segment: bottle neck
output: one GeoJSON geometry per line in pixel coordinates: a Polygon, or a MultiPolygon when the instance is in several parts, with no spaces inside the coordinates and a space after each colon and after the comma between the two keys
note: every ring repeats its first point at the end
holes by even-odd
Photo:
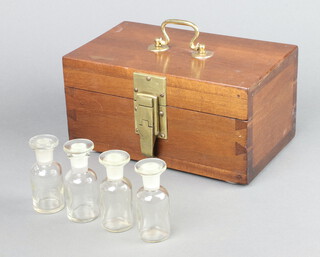
{"type": "Polygon", "coordinates": [[[53,159],[53,149],[43,150],[44,149],[38,150],[37,149],[35,150],[36,160],[38,165],[48,165],[52,163],[53,159]]]}
{"type": "Polygon", "coordinates": [[[124,168],[124,166],[106,166],[107,178],[107,179],[111,181],[120,180],[123,178],[124,168]]]}
{"type": "Polygon", "coordinates": [[[142,175],[144,190],[150,191],[154,191],[159,189],[160,187],[160,174],[156,174],[158,175],[148,175],[146,176],[142,175]]]}
{"type": "Polygon", "coordinates": [[[88,156],[74,156],[70,158],[71,166],[72,171],[76,173],[87,172],[88,170],[88,156]]]}

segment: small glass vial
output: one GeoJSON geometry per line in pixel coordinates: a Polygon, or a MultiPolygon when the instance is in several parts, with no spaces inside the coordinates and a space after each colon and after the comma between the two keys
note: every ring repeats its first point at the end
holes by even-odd
{"type": "Polygon", "coordinates": [[[45,134],[32,137],[29,141],[29,145],[35,152],[36,158],[36,162],[33,166],[31,170],[31,180],[33,200],[33,206],[34,210],[40,213],[55,213],[63,209],[64,207],[63,182],[61,168],[60,164],[54,161],[53,160],[53,153],[54,149],[58,144],[58,138],[52,135],[45,134]]]}
{"type": "Polygon", "coordinates": [[[131,228],[133,224],[132,207],[132,187],[130,182],[127,178],[123,177],[124,166],[130,161],[130,156],[127,152],[120,150],[110,150],[102,153],[99,157],[100,163],[105,166],[107,174],[107,178],[103,180],[100,185],[102,224],[103,228],[111,232],[122,232],[131,228]]]}
{"type": "Polygon", "coordinates": [[[64,145],[64,150],[69,158],[71,163],[71,170],[65,175],[65,190],[67,209],[67,215],[70,221],[82,223],[89,222],[95,219],[99,216],[99,189],[96,175],[94,171],[88,168],[88,160],[90,153],[93,149],[94,145],[92,141],[87,139],[75,139],[66,142],[64,145]]]}
{"type": "Polygon", "coordinates": [[[166,164],[163,160],[156,158],[148,158],[140,161],[135,164],[135,171],[141,175],[143,180],[143,186],[137,193],[137,210],[138,226],[141,238],[144,242],[159,242],[165,240],[169,237],[170,233],[169,206],[169,196],[167,191],[164,187],[160,186],[160,176],[166,169],[166,164]]]}

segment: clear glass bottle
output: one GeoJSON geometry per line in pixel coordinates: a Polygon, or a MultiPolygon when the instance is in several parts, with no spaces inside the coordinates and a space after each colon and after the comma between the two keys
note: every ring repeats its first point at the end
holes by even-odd
{"type": "Polygon", "coordinates": [[[53,161],[53,153],[54,149],[58,144],[58,138],[52,135],[44,134],[32,137],[29,141],[29,145],[35,152],[36,158],[36,162],[33,166],[31,170],[31,182],[32,188],[33,206],[34,210],[40,213],[56,213],[64,208],[63,181],[60,163],[53,161]]]}
{"type": "Polygon", "coordinates": [[[71,163],[71,170],[65,175],[65,192],[67,208],[67,215],[70,221],[81,223],[91,221],[99,217],[99,190],[97,177],[94,171],[88,168],[88,160],[90,153],[93,149],[94,145],[92,141],[87,139],[76,139],[65,142],[64,146],[64,150],[69,158],[71,163]]]}
{"type": "Polygon", "coordinates": [[[107,178],[103,180],[100,186],[102,224],[103,228],[111,232],[122,232],[131,228],[133,224],[132,207],[132,187],[130,182],[127,178],[123,177],[124,166],[130,161],[130,156],[127,152],[120,150],[109,150],[111,151],[106,151],[99,155],[99,159],[100,163],[105,166],[107,174],[107,178]]]}
{"type": "Polygon", "coordinates": [[[143,186],[137,193],[137,210],[138,226],[141,239],[146,242],[159,242],[165,240],[169,237],[170,233],[169,204],[169,196],[167,191],[164,187],[160,186],[160,176],[166,169],[166,164],[163,160],[156,158],[148,158],[140,161],[135,164],[135,171],[141,175],[143,180],[143,186]]]}

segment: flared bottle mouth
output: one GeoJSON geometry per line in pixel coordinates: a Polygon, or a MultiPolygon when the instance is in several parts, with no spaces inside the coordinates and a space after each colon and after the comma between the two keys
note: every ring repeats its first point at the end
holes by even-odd
{"type": "Polygon", "coordinates": [[[90,153],[93,149],[94,148],[94,144],[91,140],[87,139],[74,139],[66,142],[63,147],[64,151],[68,154],[66,155],[81,154],[90,153]]]}
{"type": "Polygon", "coordinates": [[[53,135],[47,134],[39,134],[41,135],[37,135],[29,139],[29,146],[34,150],[49,150],[53,149],[58,146],[59,141],[57,137],[53,135]]]}
{"type": "Polygon", "coordinates": [[[129,162],[130,160],[130,156],[126,151],[118,150],[108,150],[110,151],[106,151],[100,154],[99,159],[99,161],[102,165],[107,166],[123,166],[129,162]]]}
{"type": "Polygon", "coordinates": [[[141,175],[146,176],[160,175],[161,173],[165,171],[167,167],[166,162],[158,158],[147,158],[137,162],[135,165],[135,171],[141,175]]]}

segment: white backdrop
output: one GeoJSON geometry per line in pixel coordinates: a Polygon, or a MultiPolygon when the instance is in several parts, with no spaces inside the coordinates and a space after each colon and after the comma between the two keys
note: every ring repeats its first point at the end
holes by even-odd
{"type": "MultiPolygon", "coordinates": [[[[21,256],[145,256],[237,256],[251,257],[320,256],[320,186],[319,157],[320,63],[319,2],[310,0],[244,1],[146,1],[79,1],[74,0],[38,1],[32,0],[26,1],[0,0],[0,127],[1,131],[0,228],[0,256],[10,257],[21,256]],[[32,210],[29,180],[29,169],[35,158],[26,141],[35,134],[51,133],[59,137],[62,143],[67,140],[67,131],[61,57],[125,20],[159,25],[167,18],[178,18],[192,21],[198,25],[201,31],[299,45],[298,101],[297,132],[296,138],[279,154],[249,186],[239,186],[176,171],[168,171],[162,177],[162,183],[170,192],[172,207],[172,235],[167,241],[157,244],[146,244],[139,239],[136,226],[128,232],[116,234],[109,233],[101,229],[99,220],[86,224],[73,224],[67,220],[65,211],[52,215],[39,215],[32,210]]],[[[141,180],[133,171],[134,161],[126,168],[126,176],[134,183],[134,193],[141,185],[141,180]]],[[[65,174],[69,165],[60,145],[54,157],[63,165],[65,174]]],[[[91,167],[97,172],[100,179],[104,177],[103,167],[97,163],[97,153],[91,157],[91,167]]]]}

